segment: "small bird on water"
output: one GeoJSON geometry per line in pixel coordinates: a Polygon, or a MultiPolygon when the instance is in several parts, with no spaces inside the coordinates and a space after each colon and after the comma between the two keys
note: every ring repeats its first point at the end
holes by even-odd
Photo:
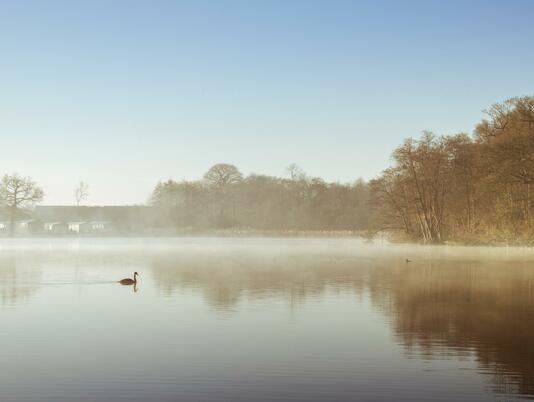
{"type": "Polygon", "coordinates": [[[137,275],[140,275],[136,272],[134,273],[134,277],[133,279],[129,278],[121,279],[123,280],[117,281],[122,285],[136,285],[137,283],[137,275]]]}
{"type": "Polygon", "coordinates": [[[405,263],[409,263],[413,261],[412,260],[407,258],[405,261],[407,262],[405,263]]]}

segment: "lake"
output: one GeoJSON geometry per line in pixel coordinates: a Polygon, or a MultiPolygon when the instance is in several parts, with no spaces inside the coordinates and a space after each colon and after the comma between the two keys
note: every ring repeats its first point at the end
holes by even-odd
{"type": "Polygon", "coordinates": [[[534,397],[534,251],[530,249],[410,246],[381,243],[368,244],[354,239],[219,238],[117,239],[0,239],[0,401],[7,401],[462,401],[511,401],[534,397]],[[137,287],[122,286],[115,281],[132,275],[139,272],[137,287]]]}

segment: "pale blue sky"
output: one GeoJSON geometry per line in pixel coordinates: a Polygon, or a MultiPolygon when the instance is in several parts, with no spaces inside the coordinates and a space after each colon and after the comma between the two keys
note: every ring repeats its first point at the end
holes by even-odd
{"type": "Polygon", "coordinates": [[[294,161],[310,174],[341,182],[373,177],[387,166],[392,149],[408,136],[417,136],[426,128],[439,133],[470,132],[483,115],[481,110],[508,97],[534,94],[534,1],[188,1],[11,1],[0,1],[0,173],[15,172],[32,176],[45,188],[47,204],[73,203],[73,188],[80,179],[91,184],[90,204],[143,203],[158,179],[198,179],[215,162],[233,163],[246,174],[253,172],[284,176],[285,167],[294,161]]]}

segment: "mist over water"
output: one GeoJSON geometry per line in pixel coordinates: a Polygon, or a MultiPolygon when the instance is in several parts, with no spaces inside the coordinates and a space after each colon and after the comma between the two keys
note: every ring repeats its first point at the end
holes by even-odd
{"type": "Polygon", "coordinates": [[[110,400],[147,401],[199,400],[206,401],[351,401],[355,400],[398,401],[516,400],[534,397],[534,293],[534,250],[526,248],[483,248],[394,245],[383,242],[368,243],[350,239],[244,238],[181,238],[135,239],[7,239],[0,241],[0,362],[0,401],[106,401],[110,400]],[[138,286],[121,286],[116,282],[136,271],[140,273],[138,286]]]}

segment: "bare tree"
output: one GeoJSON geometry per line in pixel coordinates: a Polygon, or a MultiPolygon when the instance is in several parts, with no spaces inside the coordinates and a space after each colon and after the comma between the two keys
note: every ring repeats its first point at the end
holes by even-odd
{"type": "Polygon", "coordinates": [[[221,163],[212,166],[204,176],[204,179],[211,185],[218,187],[223,187],[230,184],[234,184],[240,182],[243,178],[242,173],[234,165],[221,163]]]}
{"type": "Polygon", "coordinates": [[[79,206],[81,202],[86,200],[88,198],[89,194],[89,188],[88,184],[83,181],[81,181],[75,189],[74,193],[76,201],[76,205],[79,206]]]}
{"type": "Polygon", "coordinates": [[[229,164],[220,163],[211,167],[204,176],[204,180],[207,182],[210,196],[210,207],[209,211],[211,218],[217,220],[216,227],[228,227],[234,223],[236,215],[236,196],[235,189],[237,184],[243,182],[243,176],[236,166],[229,164]]]}
{"type": "Polygon", "coordinates": [[[306,174],[305,173],[297,164],[293,163],[288,166],[287,165],[286,171],[289,175],[290,179],[293,181],[298,181],[302,180],[306,178],[306,174]]]}
{"type": "Polygon", "coordinates": [[[36,203],[42,201],[44,194],[43,190],[29,177],[22,177],[17,174],[11,175],[4,175],[0,183],[0,203],[4,205],[9,212],[10,218],[10,233],[14,234],[14,228],[15,220],[19,210],[31,207],[36,203]]]}

